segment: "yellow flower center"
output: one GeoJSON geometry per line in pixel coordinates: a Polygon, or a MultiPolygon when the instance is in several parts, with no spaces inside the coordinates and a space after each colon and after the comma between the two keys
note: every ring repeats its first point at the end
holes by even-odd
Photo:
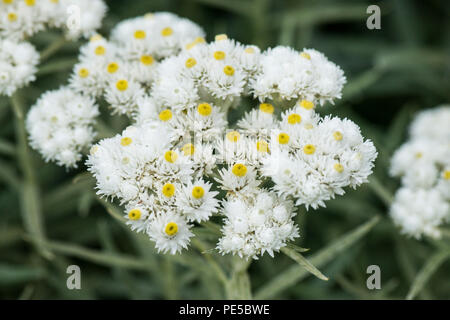
{"type": "Polygon", "coordinates": [[[102,36],[98,34],[94,35],[90,38],[91,43],[92,42],[97,41],[102,39],[102,36]]]}
{"type": "Polygon", "coordinates": [[[141,211],[138,209],[133,209],[129,211],[128,216],[130,220],[139,220],[141,216],[141,211]]]}
{"type": "Polygon", "coordinates": [[[92,146],[90,150],[90,154],[93,155],[98,151],[99,147],[97,145],[93,145],[95,146],[92,146]]]}
{"type": "Polygon", "coordinates": [[[344,170],[344,168],[342,164],[338,163],[336,163],[335,165],[334,163],[334,168],[338,173],[342,173],[344,170]]]}
{"type": "Polygon", "coordinates": [[[166,152],[164,156],[165,160],[170,163],[174,163],[178,158],[178,154],[174,151],[170,150],[166,152]]]}
{"type": "Polygon", "coordinates": [[[279,144],[286,144],[288,143],[290,138],[288,134],[286,133],[280,133],[278,136],[278,140],[279,144]]]}
{"type": "Polygon", "coordinates": [[[172,35],[173,33],[173,32],[172,28],[168,27],[167,27],[163,29],[162,28],[161,35],[165,37],[168,36],[172,35]]]}
{"type": "Polygon", "coordinates": [[[35,0],[25,0],[25,4],[28,6],[34,6],[35,4],[35,0]]]}
{"type": "Polygon", "coordinates": [[[174,185],[170,183],[167,183],[163,186],[162,191],[163,195],[169,198],[173,196],[175,192],[175,187],[174,185]]]}
{"type": "Polygon", "coordinates": [[[256,145],[257,151],[264,153],[268,152],[269,151],[269,147],[267,142],[263,140],[259,140],[261,141],[257,141],[256,145]]]}
{"type": "Polygon", "coordinates": [[[313,129],[313,125],[310,123],[308,123],[304,125],[304,128],[310,130],[308,129],[313,129]]]}
{"type": "Polygon", "coordinates": [[[310,101],[306,100],[302,100],[300,103],[300,106],[308,110],[313,109],[314,107],[314,103],[310,101]]]}
{"type": "Polygon", "coordinates": [[[215,36],[215,41],[225,40],[228,39],[227,35],[225,34],[219,34],[215,36]]]}
{"type": "Polygon", "coordinates": [[[221,51],[215,51],[213,55],[216,60],[223,60],[225,57],[225,52],[221,51]]]}
{"type": "Polygon", "coordinates": [[[106,49],[102,46],[98,46],[94,49],[96,50],[94,51],[96,55],[104,55],[106,51],[106,49]]]}
{"type": "Polygon", "coordinates": [[[287,119],[289,124],[296,124],[301,122],[301,116],[299,114],[295,113],[291,114],[290,114],[287,119]]]}
{"type": "Polygon", "coordinates": [[[310,155],[314,154],[316,149],[314,145],[310,144],[306,144],[308,145],[305,145],[303,149],[304,153],[310,155]]]}
{"type": "Polygon", "coordinates": [[[151,19],[154,18],[154,14],[150,12],[147,13],[143,16],[147,19],[151,19]]]}
{"type": "Polygon", "coordinates": [[[235,72],[234,68],[232,66],[226,65],[228,66],[225,66],[223,70],[226,75],[229,76],[233,76],[235,72]]]}
{"type": "Polygon", "coordinates": [[[309,54],[305,52],[301,52],[300,55],[302,57],[306,59],[310,60],[311,58],[310,54],[309,54]]]}
{"type": "Polygon", "coordinates": [[[418,159],[422,158],[423,154],[422,152],[417,152],[415,155],[416,158],[418,159]]]}
{"type": "Polygon", "coordinates": [[[272,104],[266,103],[261,103],[260,106],[260,111],[271,114],[274,112],[274,108],[272,104]]]}
{"type": "Polygon", "coordinates": [[[198,105],[197,110],[200,115],[205,116],[209,116],[211,114],[212,110],[212,108],[210,104],[206,103],[202,103],[198,105]]]}
{"type": "Polygon", "coordinates": [[[159,119],[162,121],[167,121],[171,119],[172,117],[172,112],[168,109],[166,109],[162,111],[159,114],[159,119]]]}
{"type": "Polygon", "coordinates": [[[195,66],[197,63],[197,61],[193,58],[188,58],[185,63],[185,65],[187,68],[191,68],[195,66]]]}
{"type": "Polygon", "coordinates": [[[228,132],[226,136],[229,141],[232,142],[237,142],[240,138],[240,133],[236,131],[231,131],[229,132],[228,132]]]}
{"type": "Polygon", "coordinates": [[[107,72],[110,73],[114,73],[119,69],[119,65],[117,63],[113,62],[111,63],[109,63],[107,67],[107,72]]]}
{"type": "Polygon", "coordinates": [[[197,199],[199,199],[203,197],[204,195],[204,189],[200,186],[195,186],[192,190],[192,196],[197,199]]]}
{"type": "Polygon", "coordinates": [[[89,70],[85,68],[81,68],[78,73],[80,77],[85,78],[89,75],[89,70]]]}
{"type": "Polygon", "coordinates": [[[3,0],[3,3],[8,4],[14,3],[13,2],[13,0],[3,0]]]}
{"type": "Polygon", "coordinates": [[[444,179],[446,180],[450,180],[450,170],[445,170],[443,174],[444,179]]]}
{"type": "Polygon", "coordinates": [[[202,37],[196,37],[194,41],[194,42],[199,43],[205,43],[206,42],[204,38],[202,37]]]}
{"type": "Polygon", "coordinates": [[[174,236],[178,231],[178,225],[174,222],[170,222],[166,225],[165,229],[165,233],[169,236],[174,236]]]}
{"type": "Polygon", "coordinates": [[[241,177],[245,176],[247,172],[247,168],[244,164],[238,163],[232,167],[232,173],[237,176],[240,177],[241,177]]]}
{"type": "Polygon", "coordinates": [[[128,86],[128,84],[127,80],[119,80],[118,82],[117,80],[116,87],[119,91],[123,91],[127,90],[128,86]]]}
{"type": "Polygon", "coordinates": [[[141,30],[136,30],[134,33],[134,38],[139,39],[143,39],[147,36],[146,35],[145,31],[141,30]]]}
{"type": "Polygon", "coordinates": [[[132,139],[129,137],[123,137],[120,142],[121,145],[123,146],[127,146],[131,144],[132,143],[132,139]]]}
{"type": "Polygon", "coordinates": [[[144,55],[142,56],[141,56],[140,60],[142,64],[147,65],[152,65],[154,61],[154,58],[150,55],[144,55]]]}
{"type": "Polygon", "coordinates": [[[16,13],[15,13],[12,12],[8,13],[7,17],[10,22],[12,22],[16,21],[18,17],[16,13]]]}
{"type": "Polygon", "coordinates": [[[341,132],[339,131],[335,131],[333,134],[334,139],[337,141],[339,141],[343,139],[343,136],[341,132]]]}
{"type": "Polygon", "coordinates": [[[189,143],[187,144],[185,144],[182,148],[183,154],[186,156],[190,156],[194,154],[195,150],[195,148],[193,144],[189,143]]]}
{"type": "Polygon", "coordinates": [[[250,54],[256,53],[255,52],[255,51],[253,47],[249,47],[245,49],[244,52],[250,54]]]}

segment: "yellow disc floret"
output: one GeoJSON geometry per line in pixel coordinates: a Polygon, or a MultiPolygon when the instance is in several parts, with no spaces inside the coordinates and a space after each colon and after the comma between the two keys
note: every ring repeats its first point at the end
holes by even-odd
{"type": "Polygon", "coordinates": [[[278,140],[279,144],[287,144],[289,142],[290,138],[288,134],[286,133],[280,133],[278,136],[278,140]]]}
{"type": "Polygon", "coordinates": [[[215,36],[215,41],[225,40],[228,39],[227,35],[225,34],[219,34],[215,36]]]}
{"type": "Polygon", "coordinates": [[[450,170],[445,170],[443,174],[444,179],[446,180],[450,180],[450,170]]]}
{"type": "Polygon", "coordinates": [[[212,108],[210,104],[206,103],[202,103],[198,105],[197,110],[200,115],[205,116],[209,116],[211,114],[212,110],[212,108]]]}
{"type": "Polygon", "coordinates": [[[204,195],[204,191],[203,187],[199,186],[194,186],[194,188],[192,190],[192,195],[195,199],[199,199],[203,197],[204,195]]]}
{"type": "Polygon", "coordinates": [[[305,52],[301,52],[300,55],[302,57],[306,59],[310,60],[311,58],[310,54],[309,54],[305,52]]]}
{"type": "Polygon", "coordinates": [[[103,37],[101,35],[97,34],[95,35],[93,35],[90,39],[91,42],[97,41],[103,39],[103,37]]]}
{"type": "Polygon", "coordinates": [[[248,47],[243,51],[246,53],[251,54],[255,53],[255,49],[252,47],[248,47]]]}
{"type": "Polygon", "coordinates": [[[335,131],[333,134],[333,138],[337,141],[339,141],[343,139],[343,134],[339,131],[335,131]]]}
{"type": "Polygon", "coordinates": [[[132,139],[129,137],[123,137],[120,142],[121,145],[123,146],[127,146],[131,144],[132,143],[132,139]]]}
{"type": "Polygon", "coordinates": [[[191,68],[195,66],[197,63],[197,61],[193,58],[188,58],[185,63],[185,65],[187,68],[191,68]]]}
{"type": "Polygon", "coordinates": [[[119,91],[123,91],[127,90],[128,86],[128,84],[127,80],[122,79],[122,80],[117,81],[116,86],[116,87],[119,91]]]}
{"type": "Polygon", "coordinates": [[[164,156],[165,160],[170,163],[174,163],[178,158],[178,153],[177,155],[176,151],[174,151],[170,150],[166,152],[164,156]]]}
{"type": "Polygon", "coordinates": [[[314,154],[316,149],[314,145],[310,144],[306,144],[308,145],[305,145],[303,149],[304,153],[310,155],[314,154]]]}
{"type": "Polygon", "coordinates": [[[313,102],[307,100],[303,100],[300,102],[300,106],[308,110],[313,109],[315,105],[314,104],[313,102]]]}
{"type": "Polygon", "coordinates": [[[141,211],[138,209],[133,209],[131,210],[130,210],[128,214],[128,218],[131,220],[139,220],[141,216],[141,211]]]}
{"type": "Polygon", "coordinates": [[[232,173],[237,176],[240,177],[241,177],[245,176],[247,172],[247,168],[244,164],[238,163],[232,167],[232,173]]]}
{"type": "Polygon", "coordinates": [[[338,173],[342,173],[344,170],[344,168],[342,164],[338,163],[336,163],[335,165],[334,163],[334,168],[338,173]]]}
{"type": "Polygon", "coordinates": [[[134,38],[139,39],[143,39],[147,36],[146,35],[145,31],[141,30],[136,30],[134,33],[134,38]]]}
{"type": "Polygon", "coordinates": [[[162,191],[163,195],[169,198],[173,196],[175,192],[175,187],[174,185],[170,183],[167,183],[163,186],[162,191]]]}
{"type": "Polygon", "coordinates": [[[35,0],[25,0],[25,4],[28,6],[34,6],[35,4],[35,0]]]}
{"type": "Polygon", "coordinates": [[[166,109],[162,111],[159,114],[159,119],[162,121],[167,121],[171,119],[172,117],[172,112],[168,109],[166,109]]]}
{"type": "Polygon", "coordinates": [[[89,74],[89,70],[85,68],[81,68],[78,73],[79,76],[83,78],[86,78],[89,74]]]}
{"type": "Polygon", "coordinates": [[[299,114],[295,113],[291,114],[290,114],[287,119],[289,124],[296,124],[301,122],[301,116],[299,114]]]}
{"type": "Polygon", "coordinates": [[[274,106],[272,104],[268,103],[261,103],[259,107],[260,109],[260,111],[271,114],[274,112],[274,106]]]}
{"type": "Polygon", "coordinates": [[[232,142],[237,142],[240,138],[240,133],[236,131],[231,131],[229,132],[228,132],[226,136],[229,141],[232,142]]]}
{"type": "Polygon", "coordinates": [[[269,146],[267,142],[263,140],[259,140],[258,142],[257,140],[256,147],[258,152],[260,152],[265,153],[269,151],[269,146]]]}
{"type": "Polygon", "coordinates": [[[192,143],[189,143],[185,144],[182,148],[183,154],[186,156],[190,156],[194,154],[195,150],[195,148],[193,144],[192,143]]]}
{"type": "Polygon", "coordinates": [[[216,60],[223,60],[225,57],[225,52],[221,51],[215,51],[213,55],[216,60]]]}
{"type": "Polygon", "coordinates": [[[235,72],[234,68],[232,66],[226,65],[228,66],[225,66],[223,70],[226,75],[229,76],[233,76],[235,72]]]}
{"type": "Polygon", "coordinates": [[[170,222],[166,225],[165,229],[165,233],[169,236],[173,236],[177,234],[178,232],[178,225],[174,222],[170,222]]]}
{"type": "Polygon", "coordinates": [[[12,4],[14,0],[3,0],[3,3],[8,4],[12,4]]]}
{"type": "Polygon", "coordinates": [[[15,13],[12,12],[8,13],[7,17],[10,22],[12,22],[16,21],[18,17],[16,13],[15,13]]]}
{"type": "Polygon", "coordinates": [[[161,35],[165,37],[169,36],[173,34],[173,29],[169,27],[167,27],[163,29],[162,28],[161,35]]]}
{"type": "Polygon", "coordinates": [[[142,56],[141,56],[140,60],[142,64],[147,65],[152,65],[154,62],[154,58],[150,55],[144,55],[142,56]]]}
{"type": "Polygon", "coordinates": [[[94,51],[95,54],[98,55],[104,55],[106,51],[105,47],[101,46],[97,46],[94,51]]]}
{"type": "Polygon", "coordinates": [[[119,69],[119,65],[115,62],[114,62],[107,64],[107,72],[110,73],[114,73],[119,69]]]}

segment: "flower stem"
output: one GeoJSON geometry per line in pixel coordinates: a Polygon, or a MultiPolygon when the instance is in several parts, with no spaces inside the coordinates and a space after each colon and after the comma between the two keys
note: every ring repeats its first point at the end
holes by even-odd
{"type": "Polygon", "coordinates": [[[252,299],[251,286],[250,279],[247,270],[251,263],[251,259],[247,260],[242,259],[238,257],[233,257],[233,269],[231,278],[228,282],[226,286],[226,291],[227,299],[234,300],[247,300],[252,299]]]}
{"type": "Polygon", "coordinates": [[[41,62],[46,60],[56,53],[57,52],[68,42],[66,38],[62,35],[61,37],[55,40],[43,50],[41,51],[40,56],[40,60],[41,62]]]}
{"type": "Polygon", "coordinates": [[[41,209],[41,205],[38,185],[36,181],[35,172],[32,161],[27,142],[27,137],[24,120],[24,111],[22,101],[20,94],[16,92],[11,98],[11,105],[15,114],[15,124],[18,162],[23,176],[21,197],[22,215],[24,225],[28,233],[35,239],[34,244],[41,255],[48,259],[53,257],[52,253],[41,244],[45,241],[45,232],[41,209]]]}
{"type": "Polygon", "coordinates": [[[372,175],[369,179],[370,180],[369,185],[369,186],[380,199],[384,202],[386,206],[390,207],[392,203],[394,197],[388,189],[383,186],[376,176],[372,175]]]}

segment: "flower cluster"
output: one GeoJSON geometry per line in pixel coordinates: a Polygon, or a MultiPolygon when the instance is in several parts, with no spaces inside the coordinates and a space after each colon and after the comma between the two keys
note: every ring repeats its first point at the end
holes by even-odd
{"type": "MultiPolygon", "coordinates": [[[[29,115],[27,122],[32,146],[42,154],[45,159],[66,167],[76,167],[82,156],[82,151],[89,148],[96,134],[93,125],[98,112],[95,102],[105,99],[114,113],[131,115],[136,111],[138,102],[145,103],[149,98],[148,92],[154,80],[155,70],[160,60],[178,53],[183,46],[204,41],[202,29],[190,21],[169,13],[162,12],[125,20],[117,24],[113,30],[110,42],[98,34],[93,35],[87,43],[80,48],[79,62],[74,67],[68,86],[61,90],[43,95],[29,115]],[[56,101],[57,105],[50,106],[56,101]],[[55,117],[61,120],[56,122],[55,117]]],[[[16,54],[14,58],[23,60],[26,53],[24,49],[20,54],[16,54]]],[[[9,80],[7,89],[15,84],[9,80]]],[[[16,66],[15,74],[20,65],[19,61],[16,66]]],[[[5,81],[10,79],[5,75],[5,81]]]]}
{"type": "Polygon", "coordinates": [[[94,147],[88,160],[88,166],[97,179],[98,194],[117,198],[126,206],[126,219],[134,230],[147,233],[160,251],[175,253],[186,247],[192,234],[189,230],[192,226],[218,214],[224,217],[223,234],[217,245],[218,251],[256,259],[266,252],[271,255],[300,235],[294,220],[297,205],[316,208],[337,194],[342,195],[346,186],[355,187],[367,181],[377,154],[372,142],[363,138],[357,125],[346,119],[321,117],[313,110],[317,105],[340,97],[345,78],[341,69],[315,50],[310,49],[299,52],[289,48],[279,47],[262,52],[255,46],[241,44],[223,35],[218,35],[212,43],[194,40],[183,47],[178,55],[169,57],[156,66],[149,96],[140,96],[136,101],[137,107],[128,112],[136,122],[117,137],[104,140],[94,147]],[[256,107],[245,113],[232,130],[226,116],[230,110],[241,108],[243,98],[256,100],[256,107]],[[219,207],[218,192],[212,191],[214,187],[225,192],[219,207]],[[264,187],[269,180],[275,185],[271,188],[264,187]]]}
{"type": "Polygon", "coordinates": [[[42,95],[28,113],[26,121],[26,126],[29,133],[30,141],[30,145],[41,153],[46,161],[54,161],[59,165],[70,167],[76,167],[76,163],[81,159],[83,149],[92,144],[95,134],[92,126],[95,121],[95,117],[99,114],[97,105],[93,99],[76,93],[68,88],[64,87],[57,90],[47,92],[42,95]]]}
{"type": "Polygon", "coordinates": [[[102,0],[1,0],[0,5],[0,95],[6,95],[10,96],[18,89],[35,80],[36,68],[39,61],[39,54],[33,46],[25,40],[40,31],[50,28],[62,28],[67,38],[74,40],[82,36],[88,37],[101,25],[101,21],[106,11],[106,6],[102,0]]]}
{"type": "MultiPolygon", "coordinates": [[[[202,29],[188,20],[164,12],[151,14],[123,21],[114,27],[109,40],[97,35],[82,47],[67,88],[43,96],[33,109],[28,122],[33,146],[48,159],[67,166],[74,166],[81,156],[81,151],[91,143],[94,133],[90,126],[97,111],[95,101],[105,100],[115,114],[125,114],[133,122],[120,134],[100,141],[90,149],[87,165],[97,182],[97,193],[101,196],[118,200],[125,208],[125,219],[133,231],[146,233],[159,251],[175,254],[188,247],[195,227],[211,218],[224,220],[216,249],[221,253],[256,259],[267,252],[271,256],[300,235],[295,220],[298,206],[317,208],[336,195],[343,195],[345,187],[355,187],[367,181],[377,154],[372,142],[363,138],[357,125],[350,120],[318,115],[315,107],[339,99],[346,80],[342,70],[318,51],[308,48],[300,52],[281,46],[262,51],[256,46],[242,44],[222,34],[209,43],[205,41],[202,29]],[[72,115],[73,122],[60,127],[60,109],[48,102],[65,95],[73,95],[72,100],[86,99],[85,108],[91,111],[85,119],[72,115]],[[229,119],[229,114],[236,111],[244,116],[236,122],[229,119]],[[82,140],[76,132],[81,125],[86,134],[82,140]],[[68,158],[70,152],[74,155],[71,163],[68,158]]],[[[70,113],[75,110],[62,101],[56,104],[70,113]]]]}
{"type": "Polygon", "coordinates": [[[112,31],[109,41],[98,34],[90,39],[92,40],[81,48],[79,59],[79,63],[75,65],[70,81],[70,87],[81,93],[98,98],[103,97],[112,109],[112,113],[132,115],[137,109],[137,102],[148,96],[148,92],[155,79],[155,70],[162,59],[178,54],[183,47],[192,42],[202,42],[204,33],[201,28],[189,20],[178,17],[172,13],[161,12],[125,20],[116,25],[112,31]]]}
{"type": "Polygon", "coordinates": [[[439,225],[450,221],[450,126],[450,106],[446,105],[425,111],[418,114],[410,127],[410,139],[399,148],[393,156],[390,171],[393,176],[401,177],[401,187],[397,192],[390,210],[390,214],[396,225],[400,226],[402,233],[419,239],[423,235],[436,238],[440,237],[439,225]]]}

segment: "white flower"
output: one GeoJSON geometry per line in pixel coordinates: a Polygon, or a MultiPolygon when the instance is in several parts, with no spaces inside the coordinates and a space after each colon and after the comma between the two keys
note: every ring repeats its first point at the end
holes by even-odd
{"type": "Polygon", "coordinates": [[[326,117],[317,122],[316,117],[310,114],[306,117],[309,126],[302,126],[303,119],[299,110],[294,108],[283,116],[279,129],[273,131],[269,145],[270,155],[264,158],[262,170],[263,175],[270,177],[275,184],[274,189],[281,195],[290,195],[296,199],[296,205],[304,204],[306,208],[310,206],[315,209],[320,206],[325,206],[325,201],[332,199],[336,194],[340,195],[344,194],[344,188],[348,186],[355,187],[367,181],[368,176],[372,173],[373,163],[377,155],[375,148],[370,140],[364,141],[358,126],[349,120],[343,119],[326,117]]]}
{"type": "Polygon", "coordinates": [[[168,252],[173,255],[179,252],[183,249],[186,249],[193,234],[190,230],[190,227],[182,217],[172,212],[166,212],[163,214],[159,215],[149,222],[147,233],[151,240],[155,242],[155,246],[159,251],[164,253],[168,252]]]}
{"type": "Polygon", "coordinates": [[[9,40],[0,40],[0,95],[6,95],[10,96],[18,89],[35,80],[35,75],[37,71],[37,65],[39,61],[39,54],[31,44],[27,42],[17,42],[9,40]]]}
{"type": "Polygon", "coordinates": [[[410,127],[410,134],[412,139],[418,139],[423,138],[441,140],[445,142],[450,141],[450,105],[442,105],[431,109],[420,112],[415,118],[410,127]]]}
{"type": "Polygon", "coordinates": [[[450,208],[447,200],[445,201],[439,191],[435,189],[417,189],[415,190],[405,187],[399,189],[396,194],[394,202],[391,207],[390,214],[395,224],[399,226],[402,233],[420,239],[422,235],[438,238],[440,237],[440,232],[438,228],[442,223],[450,220],[450,208]]]}
{"type": "Polygon", "coordinates": [[[69,167],[76,167],[78,162],[82,156],[82,151],[89,147],[92,143],[95,136],[95,132],[93,128],[95,117],[99,114],[97,105],[93,99],[78,94],[67,88],[63,87],[57,90],[47,92],[42,95],[31,109],[27,116],[26,122],[27,130],[30,136],[30,145],[35,149],[40,152],[46,161],[54,161],[59,165],[69,167]]]}
{"type": "Polygon", "coordinates": [[[263,189],[259,189],[255,197],[245,199],[238,197],[225,201],[223,205],[223,213],[226,218],[224,226],[222,229],[223,236],[219,241],[217,247],[222,254],[230,253],[239,255],[240,257],[257,259],[267,251],[273,258],[274,252],[285,246],[287,241],[291,241],[299,236],[298,229],[294,224],[292,219],[295,215],[292,202],[287,200],[283,200],[274,194],[263,189]]]}
{"type": "Polygon", "coordinates": [[[212,185],[201,180],[197,180],[193,182],[189,182],[181,188],[177,201],[177,205],[188,221],[194,221],[199,222],[208,220],[211,215],[217,212],[218,208],[219,202],[215,197],[218,193],[210,190],[212,185]]]}
{"type": "Polygon", "coordinates": [[[76,39],[80,37],[84,37],[87,38],[93,35],[97,29],[101,27],[101,23],[104,16],[106,14],[107,8],[103,0],[60,0],[65,8],[66,10],[65,20],[67,20],[65,32],[68,39],[76,39]]]}

